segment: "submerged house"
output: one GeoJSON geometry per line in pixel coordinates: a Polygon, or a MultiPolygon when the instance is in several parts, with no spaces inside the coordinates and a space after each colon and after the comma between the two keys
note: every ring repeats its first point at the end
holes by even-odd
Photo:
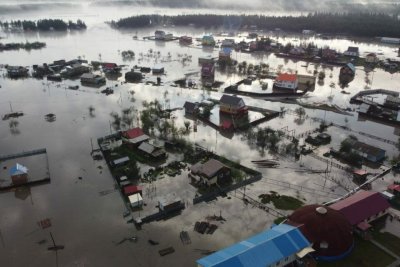
{"type": "Polygon", "coordinates": [[[97,85],[105,84],[106,82],[106,81],[105,77],[91,73],[84,73],[81,77],[81,82],[82,84],[97,85]]]}
{"type": "Polygon", "coordinates": [[[201,78],[206,79],[214,79],[215,73],[215,67],[213,63],[205,63],[207,64],[203,64],[201,70],[201,78]]]}
{"type": "Polygon", "coordinates": [[[379,60],[376,53],[370,53],[366,55],[365,60],[366,63],[377,63],[379,60]]]}
{"type": "Polygon", "coordinates": [[[198,103],[194,103],[192,102],[186,101],[183,107],[184,107],[185,113],[185,115],[194,115],[198,114],[199,110],[199,105],[198,103]]]}
{"type": "Polygon", "coordinates": [[[204,37],[203,35],[202,41],[202,45],[205,46],[215,46],[216,43],[214,37],[210,35],[205,35],[204,37]]]}
{"type": "Polygon", "coordinates": [[[69,66],[66,66],[60,73],[61,76],[66,77],[70,77],[79,76],[85,73],[88,73],[90,70],[89,66],[83,64],[77,63],[76,63],[69,66]]]}
{"type": "Polygon", "coordinates": [[[26,183],[28,179],[28,169],[24,166],[18,163],[16,163],[10,170],[10,174],[12,182],[14,185],[18,185],[26,183]]]}
{"type": "Polygon", "coordinates": [[[197,260],[197,267],[235,267],[243,266],[260,267],[272,267],[291,266],[290,264],[304,257],[311,251],[313,251],[310,247],[310,243],[300,231],[298,228],[284,224],[280,224],[247,239],[223,249],[201,259],[197,260]]]}
{"type": "Polygon", "coordinates": [[[149,136],[145,134],[141,128],[137,127],[136,127],[123,132],[121,133],[123,142],[129,145],[136,147],[140,145],[142,143],[148,140],[149,140],[149,136]]]}
{"type": "Polygon", "coordinates": [[[117,73],[121,71],[121,67],[119,66],[115,63],[102,63],[102,68],[105,73],[117,73]]]}
{"type": "Polygon", "coordinates": [[[386,155],[386,151],[380,148],[375,147],[352,138],[348,138],[344,140],[351,146],[351,150],[356,153],[363,158],[371,162],[376,163],[383,161],[386,155]]]}
{"type": "Polygon", "coordinates": [[[322,49],[321,57],[323,60],[332,61],[336,59],[337,55],[336,56],[336,51],[332,49],[328,48],[323,48],[325,49],[322,49]]]}
{"type": "Polygon", "coordinates": [[[229,62],[231,59],[232,48],[230,47],[223,47],[219,52],[219,61],[225,62],[229,62]]]}
{"type": "Polygon", "coordinates": [[[248,109],[242,98],[235,96],[227,95],[223,95],[220,100],[220,112],[236,115],[241,114],[246,114],[248,111],[248,109]]]}
{"type": "Polygon", "coordinates": [[[292,74],[284,73],[283,74],[279,74],[277,78],[275,79],[274,83],[274,87],[281,89],[287,89],[295,91],[298,87],[298,78],[296,74],[292,74]]]}
{"type": "Polygon", "coordinates": [[[329,207],[337,211],[338,211],[344,215],[353,227],[355,231],[361,233],[365,233],[371,226],[369,222],[373,221],[387,214],[390,206],[388,202],[380,193],[368,191],[360,190],[360,191],[350,196],[331,205],[329,207]]]}
{"type": "Polygon", "coordinates": [[[204,163],[197,163],[190,168],[191,171],[189,175],[191,178],[208,186],[215,185],[215,184],[228,181],[231,177],[231,169],[219,161],[214,159],[211,159],[204,163]]]}
{"type": "Polygon", "coordinates": [[[166,153],[163,147],[155,145],[156,144],[151,144],[147,142],[143,142],[139,145],[138,150],[142,152],[143,152],[145,157],[152,159],[158,160],[163,159],[166,157],[166,153]]]}
{"type": "Polygon", "coordinates": [[[152,74],[156,74],[154,75],[160,74],[164,74],[164,67],[158,66],[156,66],[152,68],[152,74]]]}
{"type": "Polygon", "coordinates": [[[192,44],[193,40],[192,42],[192,37],[188,36],[181,36],[179,39],[179,44],[184,45],[188,45],[192,44]]]}
{"type": "Polygon", "coordinates": [[[8,75],[11,78],[17,78],[24,77],[28,76],[28,68],[21,66],[8,66],[6,67],[8,75]]]}
{"type": "Polygon", "coordinates": [[[340,76],[347,76],[354,77],[355,73],[356,70],[354,65],[352,63],[348,63],[340,69],[340,76]]]}
{"type": "Polygon", "coordinates": [[[158,40],[164,40],[166,35],[165,31],[160,30],[156,30],[155,33],[155,39],[158,40]]]}
{"type": "Polygon", "coordinates": [[[359,57],[359,48],[357,47],[349,46],[348,48],[343,54],[347,56],[354,57],[359,57]]]}
{"type": "Polygon", "coordinates": [[[135,83],[140,82],[143,78],[143,74],[141,72],[137,72],[132,70],[130,71],[125,73],[125,79],[127,82],[131,82],[135,83]]]}

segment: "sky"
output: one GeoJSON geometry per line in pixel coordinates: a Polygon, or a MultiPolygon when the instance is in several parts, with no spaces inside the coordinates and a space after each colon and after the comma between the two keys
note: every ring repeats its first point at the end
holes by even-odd
{"type": "Polygon", "coordinates": [[[398,0],[249,0],[243,1],[221,0],[0,0],[0,9],[3,8],[3,10],[12,8],[19,9],[30,8],[36,6],[35,8],[50,6],[86,5],[130,5],[137,2],[161,6],[184,7],[197,7],[235,9],[258,9],[262,12],[273,11],[343,11],[349,10],[349,6],[356,7],[362,9],[368,7],[372,10],[378,10],[378,12],[387,9],[388,11],[397,12],[392,9],[392,4],[397,4],[398,8],[394,10],[399,10],[400,5],[398,0]]]}

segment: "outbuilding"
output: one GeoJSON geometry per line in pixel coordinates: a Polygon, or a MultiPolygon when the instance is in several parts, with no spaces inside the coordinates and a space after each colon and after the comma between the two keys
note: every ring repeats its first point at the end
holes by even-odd
{"type": "Polygon", "coordinates": [[[132,208],[134,208],[141,207],[143,204],[143,199],[140,193],[135,193],[137,194],[130,195],[128,198],[132,208]]]}
{"type": "Polygon", "coordinates": [[[16,163],[10,170],[10,174],[12,182],[15,185],[23,184],[27,182],[28,178],[28,168],[18,163],[16,163]]]}

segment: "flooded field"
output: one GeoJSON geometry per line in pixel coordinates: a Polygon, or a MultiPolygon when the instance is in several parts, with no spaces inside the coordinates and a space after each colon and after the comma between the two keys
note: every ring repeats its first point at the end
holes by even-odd
{"type": "MultiPolygon", "coordinates": [[[[46,147],[52,183],[33,187],[23,193],[30,197],[18,197],[16,192],[1,193],[0,242],[0,266],[195,266],[195,260],[204,257],[202,253],[217,250],[270,227],[276,217],[252,205],[243,202],[244,189],[239,189],[215,200],[194,205],[190,202],[196,192],[187,179],[187,171],[176,177],[166,177],[144,186],[144,199],[150,210],[156,207],[156,198],[175,191],[186,203],[186,209],[178,216],[168,220],[145,224],[140,231],[122,217],[126,208],[120,193],[114,190],[114,182],[105,160],[95,161],[90,154],[96,139],[115,132],[110,113],[122,114],[123,110],[130,109],[133,114],[132,126],[140,126],[140,115],[144,108],[144,102],[158,101],[164,109],[180,108],[172,113],[176,126],[184,127],[185,116],[182,107],[186,101],[199,102],[210,99],[219,100],[224,88],[246,77],[236,73],[216,72],[216,79],[224,83],[213,91],[201,87],[199,74],[192,75],[199,85],[197,89],[174,87],[174,81],[183,78],[187,73],[200,72],[198,57],[209,56],[217,57],[219,49],[203,49],[196,43],[190,47],[180,46],[177,41],[159,42],[142,39],[154,35],[155,28],[126,31],[113,30],[103,21],[129,15],[131,11],[116,12],[103,17],[96,8],[93,14],[86,9],[80,14],[59,11],[50,13],[52,18],[84,19],[88,26],[87,31],[63,33],[0,33],[3,42],[46,41],[47,47],[40,50],[0,51],[0,64],[29,66],[51,62],[61,59],[69,60],[79,58],[94,61],[115,62],[123,66],[122,73],[128,71],[135,65],[149,67],[160,65],[165,68],[165,75],[160,75],[161,85],[156,87],[157,77],[147,73],[142,83],[126,83],[123,76],[109,80],[99,88],[82,86],[79,79],[54,82],[32,78],[8,79],[5,68],[0,68],[0,116],[12,112],[23,112],[23,116],[10,120],[0,120],[0,154],[4,155],[46,147]],[[215,222],[219,227],[213,235],[202,235],[193,231],[194,224],[209,216],[222,214],[226,222],[215,222]],[[57,253],[47,250],[51,244],[50,231],[57,243],[66,247],[57,253]],[[183,245],[178,234],[183,230],[188,231],[192,244],[183,245]],[[175,248],[174,254],[161,257],[157,251],[171,246],[175,248]],[[121,51],[133,50],[136,56],[129,60],[123,60],[121,51]],[[49,217],[51,228],[40,229],[37,222],[49,217]],[[137,241],[118,244],[122,239],[137,236],[137,241]],[[115,92],[107,96],[100,92],[109,86],[115,92]],[[157,246],[150,245],[148,239],[160,242],[157,246]],[[106,190],[112,193],[103,196],[99,193],[106,190]],[[78,90],[68,89],[78,84],[78,90]],[[51,120],[47,114],[54,114],[51,120]]],[[[318,65],[279,58],[272,54],[252,54],[233,52],[232,59],[253,64],[267,63],[271,71],[282,70],[310,75],[316,70],[327,73],[324,81],[316,84],[315,89],[298,101],[305,104],[322,104],[335,105],[348,111],[347,115],[317,109],[305,108],[305,114],[300,119],[295,110],[301,106],[294,102],[288,103],[243,97],[247,105],[285,113],[258,126],[262,128],[268,127],[299,139],[302,145],[307,134],[321,125],[321,120],[337,124],[326,129],[332,137],[332,143],[319,148],[316,152],[320,157],[332,147],[339,147],[342,140],[352,133],[362,141],[385,149],[388,157],[386,164],[399,153],[394,143],[399,141],[400,128],[359,119],[354,105],[349,104],[350,97],[362,90],[382,88],[400,92],[400,73],[391,74],[378,68],[368,73],[362,68],[357,68],[354,80],[345,88],[341,89],[338,84],[339,67],[318,65]],[[391,141],[385,142],[375,137],[391,141]]],[[[307,204],[325,202],[339,197],[355,187],[351,175],[341,169],[327,166],[325,162],[309,156],[302,156],[299,161],[284,153],[273,153],[267,149],[261,149],[243,130],[226,137],[200,121],[195,132],[191,121],[191,132],[182,138],[262,173],[262,180],[246,187],[245,194],[257,200],[259,195],[274,191],[298,198],[307,204]],[[280,165],[276,168],[259,168],[251,161],[278,157],[280,165]],[[330,173],[313,173],[308,170],[324,170],[330,167],[330,173]]],[[[349,45],[358,45],[362,54],[378,50],[384,57],[394,57],[396,47],[356,40],[335,39],[327,41],[313,37],[306,40],[321,46],[326,44],[343,52],[349,45]]],[[[173,28],[164,29],[172,34],[199,37],[211,31],[197,28],[173,28]]],[[[384,190],[387,185],[400,177],[391,173],[373,184],[374,190],[384,190]]],[[[282,43],[306,41],[297,36],[287,36],[276,39],[282,43]]],[[[212,110],[210,121],[220,125],[219,105],[212,110]]],[[[260,119],[260,113],[250,111],[249,121],[260,119]]],[[[0,170],[0,179],[7,179],[7,169],[0,170]]],[[[290,139],[284,139],[281,150],[290,143],[290,139]]],[[[390,225],[390,231],[398,231],[399,225],[390,225]]],[[[32,14],[29,19],[41,18],[43,14],[32,14]]],[[[5,14],[1,14],[0,20],[12,19],[5,14]]],[[[235,39],[242,40],[247,33],[242,33],[235,39]]],[[[150,167],[143,164],[140,169],[144,172],[150,167]]],[[[252,87],[246,85],[243,90],[250,91],[252,87]]],[[[268,93],[273,83],[268,81],[268,93]]],[[[34,173],[44,170],[34,167],[34,173]]],[[[165,10],[151,10],[159,14],[165,10]]],[[[266,92],[259,87],[255,92],[266,92]]],[[[375,174],[380,169],[369,169],[375,174]]],[[[283,215],[292,213],[281,210],[283,215]]]]}

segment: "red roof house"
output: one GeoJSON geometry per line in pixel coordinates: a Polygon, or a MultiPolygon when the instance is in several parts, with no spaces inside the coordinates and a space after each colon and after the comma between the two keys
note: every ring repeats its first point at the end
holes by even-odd
{"type": "Polygon", "coordinates": [[[137,127],[135,128],[133,128],[124,132],[122,132],[122,136],[124,141],[131,144],[137,145],[149,139],[149,136],[145,135],[141,128],[137,127]]]}
{"type": "Polygon", "coordinates": [[[361,190],[353,195],[336,203],[329,207],[340,212],[347,218],[351,225],[356,226],[360,224],[361,227],[364,222],[369,222],[381,217],[386,214],[388,209],[390,205],[386,199],[378,192],[374,192],[361,190]]]}
{"type": "Polygon", "coordinates": [[[293,90],[297,89],[298,85],[298,78],[296,74],[292,74],[284,73],[283,74],[279,74],[277,78],[275,79],[274,83],[274,87],[280,88],[283,89],[289,89],[293,90]]]}
{"type": "Polygon", "coordinates": [[[142,187],[140,186],[128,185],[130,186],[127,186],[123,188],[123,192],[125,196],[128,196],[138,193],[141,195],[142,195],[142,187]]]}

